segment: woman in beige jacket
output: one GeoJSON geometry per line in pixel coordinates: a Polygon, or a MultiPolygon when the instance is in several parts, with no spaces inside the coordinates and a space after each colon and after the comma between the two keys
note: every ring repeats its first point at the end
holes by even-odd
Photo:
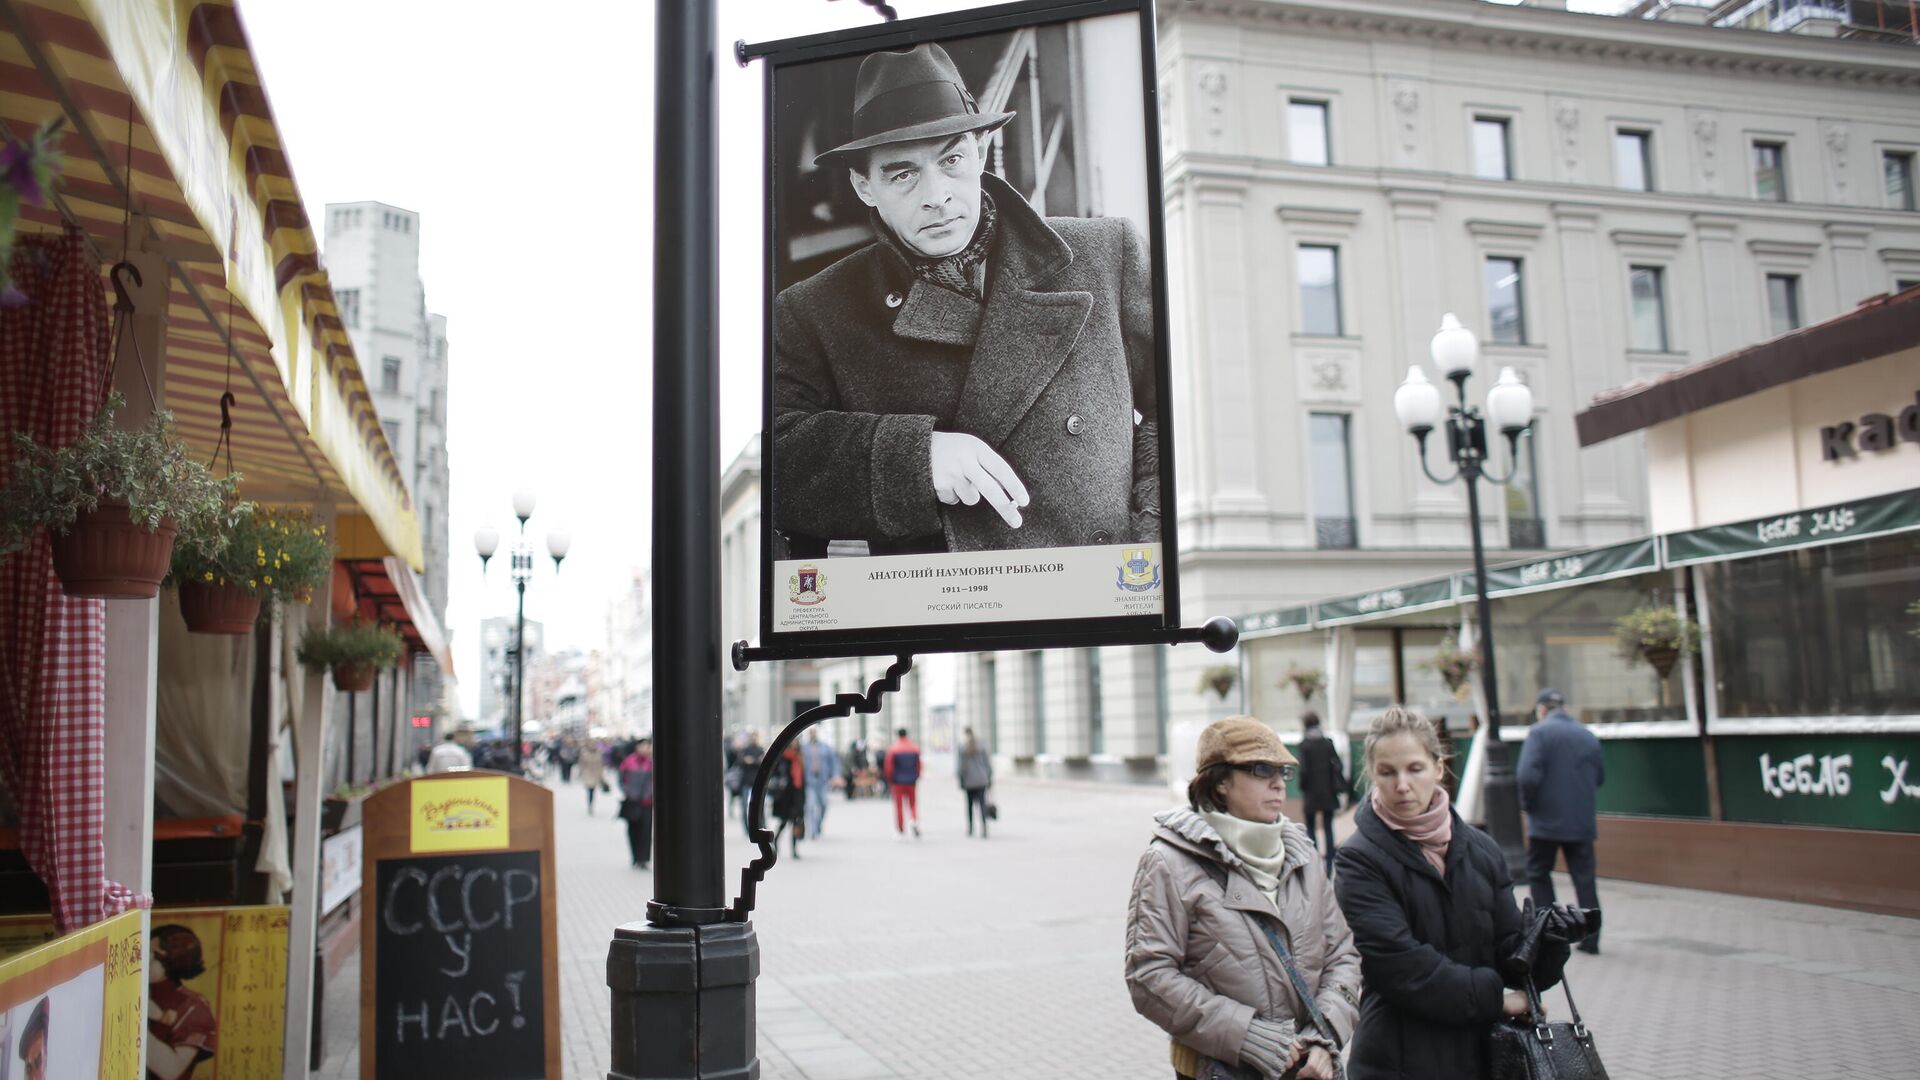
{"type": "Polygon", "coordinates": [[[1361,984],[1359,955],[1311,840],[1300,826],[1283,818],[1286,787],[1296,762],[1271,729],[1254,717],[1238,716],[1216,722],[1202,733],[1188,806],[1157,814],[1154,837],[1138,866],[1127,922],[1126,978],[1135,1009],[1171,1035],[1171,1059],[1176,1076],[1193,1080],[1240,1077],[1336,1080],[1338,1056],[1356,1021],[1361,984]]]}

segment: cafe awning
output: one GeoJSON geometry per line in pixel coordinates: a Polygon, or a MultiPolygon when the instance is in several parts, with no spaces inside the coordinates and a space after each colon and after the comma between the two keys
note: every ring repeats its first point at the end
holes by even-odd
{"type": "Polygon", "coordinates": [[[165,404],[177,417],[179,431],[203,456],[211,456],[221,433],[221,397],[230,386],[236,397],[230,445],[247,497],[282,503],[334,502],[366,518],[384,551],[419,569],[424,563],[409,490],[384,435],[345,330],[238,15],[231,3],[182,0],[0,0],[0,119],[17,138],[62,117],[63,174],[47,207],[22,207],[21,229],[57,229],[67,220],[82,228],[104,263],[112,264],[127,250],[158,252],[171,277],[165,357],[165,404]]]}
{"type": "Polygon", "coordinates": [[[449,680],[454,678],[453,660],[442,629],[429,604],[415,573],[396,557],[374,559],[343,558],[340,562],[351,582],[358,618],[392,625],[413,650],[431,654],[444,677],[449,680]]]}

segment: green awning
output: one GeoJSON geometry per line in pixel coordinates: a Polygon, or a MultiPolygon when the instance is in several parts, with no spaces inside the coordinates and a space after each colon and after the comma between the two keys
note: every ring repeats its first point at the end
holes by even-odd
{"type": "Polygon", "coordinates": [[[1662,536],[1664,566],[1677,567],[1774,553],[1920,529],[1920,488],[1836,504],[1819,508],[1662,536]]]}
{"type": "Polygon", "coordinates": [[[1244,616],[1236,620],[1243,638],[1254,636],[1270,636],[1313,629],[1313,624],[1311,605],[1298,605],[1244,616]]]}
{"type": "MultiPolygon", "coordinates": [[[[1648,572],[1659,568],[1657,545],[1654,537],[1644,537],[1633,541],[1490,568],[1487,573],[1489,597],[1509,596],[1582,584],[1648,572]]],[[[1464,599],[1475,595],[1475,579],[1472,571],[1457,574],[1459,595],[1464,599]]]]}
{"type": "Polygon", "coordinates": [[[1454,575],[1442,578],[1318,602],[1314,605],[1316,626],[1331,626],[1368,621],[1456,604],[1454,575]]]}

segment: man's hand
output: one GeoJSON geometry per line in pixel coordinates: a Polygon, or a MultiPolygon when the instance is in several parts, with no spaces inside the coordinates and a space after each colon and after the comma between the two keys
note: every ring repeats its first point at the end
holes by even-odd
{"type": "Polygon", "coordinates": [[[1023,483],[1008,463],[981,439],[969,434],[934,431],[930,435],[931,482],[941,503],[975,505],[984,497],[1010,528],[1019,528],[1023,521],[1018,509],[1029,504],[1030,496],[1023,483]]]}
{"type": "Polygon", "coordinates": [[[1302,1080],[1335,1080],[1336,1076],[1335,1064],[1332,1057],[1325,1048],[1316,1044],[1312,1046],[1296,1075],[1302,1080]]]}

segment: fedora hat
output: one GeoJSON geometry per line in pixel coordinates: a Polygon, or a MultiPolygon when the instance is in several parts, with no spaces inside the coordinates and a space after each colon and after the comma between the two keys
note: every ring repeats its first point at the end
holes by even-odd
{"type": "Polygon", "coordinates": [[[885,51],[869,54],[861,64],[856,81],[851,140],[814,157],[815,166],[824,166],[844,161],[849,155],[877,146],[959,134],[970,131],[990,132],[1014,118],[1015,112],[982,113],[949,55],[937,44],[919,44],[903,52],[885,51]]]}

